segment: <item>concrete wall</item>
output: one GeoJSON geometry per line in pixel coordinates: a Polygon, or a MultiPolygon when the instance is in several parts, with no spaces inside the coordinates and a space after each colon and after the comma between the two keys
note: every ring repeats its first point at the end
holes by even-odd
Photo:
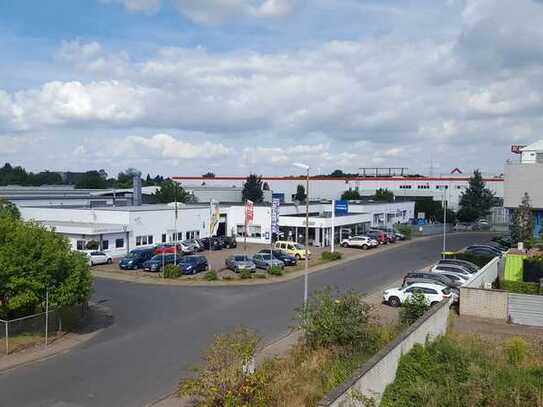
{"type": "Polygon", "coordinates": [[[462,287],[460,290],[460,315],[465,316],[471,316],[483,318],[496,319],[506,321],[508,317],[508,294],[506,290],[484,289],[478,288],[462,287]]]}
{"type": "Polygon", "coordinates": [[[399,337],[378,353],[364,365],[348,380],[328,394],[324,399],[319,402],[318,406],[335,407],[362,406],[361,402],[353,400],[351,393],[353,390],[374,398],[379,402],[386,387],[394,381],[400,358],[403,354],[408,353],[415,344],[425,344],[427,340],[431,340],[446,333],[450,302],[443,302],[433,308],[423,317],[412,325],[399,337]]]}
{"type": "Polygon", "coordinates": [[[543,188],[541,188],[541,181],[543,178],[543,163],[524,164],[516,163],[510,163],[505,165],[504,200],[504,206],[508,208],[514,208],[520,205],[525,192],[529,194],[532,208],[543,208],[543,188]]]}
{"type": "Polygon", "coordinates": [[[497,280],[498,276],[499,270],[502,260],[498,257],[494,257],[487,265],[482,268],[466,286],[466,287],[477,288],[485,288],[487,284],[491,284],[497,280]]]}

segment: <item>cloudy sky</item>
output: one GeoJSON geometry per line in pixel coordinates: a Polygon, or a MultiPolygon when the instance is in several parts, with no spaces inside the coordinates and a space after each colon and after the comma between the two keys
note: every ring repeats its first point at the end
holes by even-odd
{"type": "Polygon", "coordinates": [[[129,167],[165,175],[199,175],[209,170],[221,175],[238,175],[255,172],[274,176],[299,172],[291,164],[295,161],[307,162],[320,174],[339,168],[354,172],[361,166],[405,166],[417,171],[444,173],[455,167],[501,172],[511,144],[527,144],[543,137],[543,0],[47,0],[0,0],[0,159],[32,169],[75,170],[102,168],[112,174],[129,167]]]}

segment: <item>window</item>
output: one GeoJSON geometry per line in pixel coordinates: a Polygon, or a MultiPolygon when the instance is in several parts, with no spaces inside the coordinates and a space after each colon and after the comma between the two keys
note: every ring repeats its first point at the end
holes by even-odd
{"type": "Polygon", "coordinates": [[[77,240],[76,245],[77,250],[85,250],[86,246],[86,241],[84,240],[77,240]]]}
{"type": "Polygon", "coordinates": [[[153,244],[153,236],[151,235],[145,235],[141,236],[136,236],[136,246],[140,246],[151,245],[153,244]]]}
{"type": "Polygon", "coordinates": [[[101,243],[101,250],[108,250],[109,248],[109,240],[103,240],[101,243]]]}
{"type": "Polygon", "coordinates": [[[124,240],[123,238],[119,238],[115,240],[115,248],[123,248],[124,246],[124,240]]]}
{"type": "Polygon", "coordinates": [[[198,231],[190,231],[186,232],[186,238],[187,240],[198,239],[200,235],[200,232],[198,231]]]}
{"type": "Polygon", "coordinates": [[[167,234],[162,234],[161,238],[161,242],[164,243],[168,242],[167,241],[167,234]]]}
{"type": "Polygon", "coordinates": [[[237,236],[242,237],[246,236],[245,235],[245,225],[237,225],[236,232],[237,236]]]}
{"type": "Polygon", "coordinates": [[[424,288],[422,291],[427,294],[435,294],[433,295],[437,294],[437,291],[433,289],[429,288],[424,288]]]}
{"type": "Polygon", "coordinates": [[[262,236],[261,231],[261,226],[259,225],[249,225],[248,228],[248,237],[259,238],[262,236]]]}
{"type": "Polygon", "coordinates": [[[398,188],[403,189],[411,189],[412,187],[412,185],[400,185],[400,187],[398,188]]]}

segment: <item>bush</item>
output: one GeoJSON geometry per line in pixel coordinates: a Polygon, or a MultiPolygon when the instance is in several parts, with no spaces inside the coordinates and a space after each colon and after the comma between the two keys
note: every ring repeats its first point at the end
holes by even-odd
{"type": "Polygon", "coordinates": [[[430,307],[427,303],[425,296],[421,293],[414,293],[411,297],[404,301],[400,310],[400,323],[405,326],[410,325],[416,321],[426,313],[430,307]]]}
{"type": "Polygon", "coordinates": [[[254,363],[253,359],[259,339],[249,331],[240,328],[224,335],[216,336],[211,346],[203,355],[204,367],[194,369],[197,377],[190,379],[186,379],[181,382],[179,388],[179,394],[193,398],[200,406],[222,406],[226,407],[243,406],[266,406],[265,387],[269,380],[264,369],[252,373],[249,367],[254,363]]]}
{"type": "Polygon", "coordinates": [[[275,276],[281,276],[283,275],[283,271],[281,267],[276,266],[272,266],[268,271],[269,274],[275,276]]]}
{"type": "Polygon", "coordinates": [[[209,271],[204,274],[204,279],[208,281],[214,281],[218,280],[218,276],[216,271],[212,270],[209,271]]]}
{"type": "Polygon", "coordinates": [[[342,258],[342,253],[340,252],[335,252],[337,251],[332,252],[328,251],[325,251],[321,253],[321,259],[327,261],[334,261],[338,260],[342,258]]]}
{"type": "Polygon", "coordinates": [[[525,340],[520,337],[512,337],[504,342],[504,349],[506,353],[508,362],[512,365],[517,367],[521,365],[524,361],[528,355],[529,351],[529,345],[525,340]]]}
{"type": "Polygon", "coordinates": [[[375,337],[371,333],[368,321],[368,315],[371,309],[369,305],[362,301],[362,295],[352,292],[336,297],[330,289],[314,293],[309,299],[305,309],[300,311],[298,316],[300,327],[303,331],[305,343],[312,348],[331,346],[346,346],[365,349],[373,349],[375,345],[375,337]]]}
{"type": "Polygon", "coordinates": [[[239,275],[241,279],[250,279],[252,278],[252,274],[250,270],[246,269],[242,269],[241,271],[240,269],[239,275]]]}
{"type": "Polygon", "coordinates": [[[512,293],[526,294],[530,294],[535,295],[540,294],[540,287],[538,283],[526,282],[514,281],[504,280],[500,280],[499,286],[502,289],[512,293]]]}
{"type": "Polygon", "coordinates": [[[164,270],[163,274],[164,278],[173,279],[174,279],[178,278],[182,276],[182,273],[179,267],[175,265],[171,264],[167,264],[164,268],[164,270]]]}
{"type": "Polygon", "coordinates": [[[405,236],[406,240],[410,240],[412,237],[413,230],[412,229],[409,225],[401,224],[395,226],[395,230],[405,236]]]}

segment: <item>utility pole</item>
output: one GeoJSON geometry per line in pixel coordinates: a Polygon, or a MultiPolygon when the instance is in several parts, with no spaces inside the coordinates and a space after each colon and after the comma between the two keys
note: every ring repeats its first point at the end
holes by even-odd
{"type": "Polygon", "coordinates": [[[333,253],[335,249],[335,199],[332,199],[332,233],[331,240],[331,252],[333,253]]]}

